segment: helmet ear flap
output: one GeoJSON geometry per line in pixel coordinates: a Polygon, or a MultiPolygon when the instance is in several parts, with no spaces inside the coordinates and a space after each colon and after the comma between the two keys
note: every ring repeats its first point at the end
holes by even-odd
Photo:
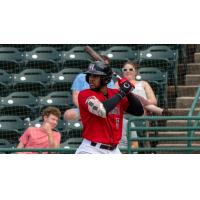
{"type": "Polygon", "coordinates": [[[89,85],[89,78],[90,74],[86,74],[86,81],[89,85]]]}

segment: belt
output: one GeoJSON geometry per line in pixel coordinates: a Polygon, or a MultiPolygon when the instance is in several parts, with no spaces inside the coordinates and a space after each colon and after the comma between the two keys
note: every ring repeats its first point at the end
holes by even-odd
{"type": "MultiPolygon", "coordinates": [[[[112,145],[100,144],[99,148],[108,150],[112,150],[116,149],[117,145],[112,145]]],[[[94,142],[91,142],[91,146],[95,146],[94,147],[99,143],[94,142]]]]}

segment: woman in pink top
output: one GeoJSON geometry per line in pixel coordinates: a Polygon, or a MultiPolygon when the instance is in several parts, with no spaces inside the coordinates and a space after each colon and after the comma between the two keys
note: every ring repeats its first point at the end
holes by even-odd
{"type": "Polygon", "coordinates": [[[48,107],[43,110],[42,115],[43,122],[41,126],[42,127],[30,127],[27,129],[25,131],[19,140],[20,142],[17,147],[18,148],[59,148],[60,144],[60,141],[61,137],[60,133],[53,130],[57,125],[58,123],[58,121],[61,115],[61,113],[59,109],[55,107],[48,107]]]}

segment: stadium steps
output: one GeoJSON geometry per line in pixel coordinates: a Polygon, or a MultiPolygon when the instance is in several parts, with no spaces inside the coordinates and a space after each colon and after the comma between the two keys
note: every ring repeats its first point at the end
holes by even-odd
{"type": "Polygon", "coordinates": [[[200,63],[200,52],[198,52],[194,54],[194,59],[195,63],[200,63]]]}
{"type": "MultiPolygon", "coordinates": [[[[173,114],[171,115],[178,116],[187,116],[190,110],[190,108],[180,108],[182,109],[178,108],[170,108],[172,109],[167,109],[173,114]]],[[[194,114],[196,115],[198,113],[199,109],[197,108],[196,107],[194,114]]]]}
{"type": "Polygon", "coordinates": [[[200,83],[200,74],[188,74],[186,75],[185,84],[188,85],[199,85],[200,83]]]}
{"type": "MultiPolygon", "coordinates": [[[[176,148],[181,147],[185,147],[188,145],[186,144],[158,144],[157,147],[178,147],[176,148]]],[[[184,151],[159,151],[161,152],[157,151],[157,154],[160,154],[158,153],[163,154],[179,154],[188,153],[190,152],[184,151]]],[[[200,144],[192,144],[193,147],[197,147],[198,146],[199,148],[200,144]]],[[[194,151],[196,152],[191,152],[192,154],[196,153],[199,154],[200,152],[200,151],[194,151]]]]}
{"type": "MultiPolygon", "coordinates": [[[[198,86],[199,85],[180,85],[182,86],[178,86],[177,89],[178,89],[177,94],[178,97],[185,96],[187,96],[194,97],[196,93],[198,86]]],[[[168,96],[169,96],[175,93],[175,87],[173,86],[168,86],[168,96]]]]}
{"type": "MultiPolygon", "coordinates": [[[[181,108],[179,109],[184,108],[190,108],[194,99],[194,97],[182,96],[184,97],[177,97],[176,102],[176,108],[181,108]]],[[[197,108],[200,108],[200,100],[197,104],[197,108]]]]}
{"type": "MultiPolygon", "coordinates": [[[[187,132],[179,131],[181,132],[169,132],[171,131],[166,132],[160,131],[159,133],[158,131],[158,136],[161,137],[186,137],[187,136],[187,132]]],[[[195,131],[195,136],[196,136],[200,137],[200,131],[196,132],[195,131]]],[[[152,136],[154,136],[154,132],[149,132],[150,136],[154,137],[152,136]]]]}
{"type": "MultiPolygon", "coordinates": [[[[177,96],[175,99],[174,105],[173,107],[173,103],[171,108],[169,108],[169,112],[170,110],[174,116],[187,116],[190,110],[192,102],[194,99],[197,89],[200,84],[200,53],[195,53],[194,56],[194,62],[196,63],[190,63],[185,66],[183,64],[179,64],[178,67],[178,79],[177,96]]],[[[157,147],[183,147],[187,145],[187,141],[159,141],[157,145],[157,147]]],[[[161,132],[161,131],[156,134],[161,137],[170,137],[183,136],[181,137],[187,136],[187,132],[161,132]]],[[[168,120],[166,124],[166,126],[187,126],[187,120],[168,120]]],[[[168,89],[168,97],[174,97],[175,95],[175,87],[173,86],[169,86],[168,89]]],[[[183,151],[159,151],[161,152],[156,152],[159,153],[187,153],[183,151]]],[[[200,146],[200,141],[193,141],[191,146],[200,146]]],[[[198,106],[195,110],[194,115],[196,115],[200,108],[200,102],[198,102],[198,106]]],[[[195,131],[195,136],[200,136],[200,131],[196,132],[195,131]]],[[[154,133],[150,133],[150,136],[154,136],[154,133]]],[[[200,153],[200,151],[198,152],[194,152],[196,153],[200,153]]],[[[200,127],[200,122],[199,125],[200,127]]]]}
{"type": "Polygon", "coordinates": [[[190,74],[200,74],[200,63],[189,63],[187,66],[187,73],[190,74]]]}

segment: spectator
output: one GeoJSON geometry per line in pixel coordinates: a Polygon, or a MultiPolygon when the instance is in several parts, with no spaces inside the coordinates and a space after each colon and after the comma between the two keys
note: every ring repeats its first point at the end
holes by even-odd
{"type": "MultiPolygon", "coordinates": [[[[138,81],[136,80],[137,72],[137,64],[131,61],[129,61],[125,63],[122,68],[123,77],[128,79],[135,87],[135,88],[132,92],[137,95],[140,99],[145,109],[145,113],[144,114],[146,115],[150,113],[154,113],[158,115],[170,115],[170,114],[167,109],[164,109],[157,106],[157,100],[153,91],[153,90],[148,82],[144,81],[138,81]]],[[[133,143],[132,147],[136,146],[137,147],[138,146],[137,142],[134,142],[133,143]]],[[[127,121],[123,121],[123,126],[127,126],[127,121]]],[[[118,83],[118,82],[115,83],[116,87],[119,88],[118,83]]]]}
{"type": "MultiPolygon", "coordinates": [[[[20,141],[17,147],[18,148],[59,148],[61,136],[60,133],[54,130],[58,123],[58,121],[61,115],[61,113],[59,109],[55,107],[48,107],[43,110],[42,115],[43,122],[41,126],[42,127],[31,127],[27,128],[19,140],[20,141]]],[[[28,153],[32,153],[34,152],[30,152],[28,153]]]]}

